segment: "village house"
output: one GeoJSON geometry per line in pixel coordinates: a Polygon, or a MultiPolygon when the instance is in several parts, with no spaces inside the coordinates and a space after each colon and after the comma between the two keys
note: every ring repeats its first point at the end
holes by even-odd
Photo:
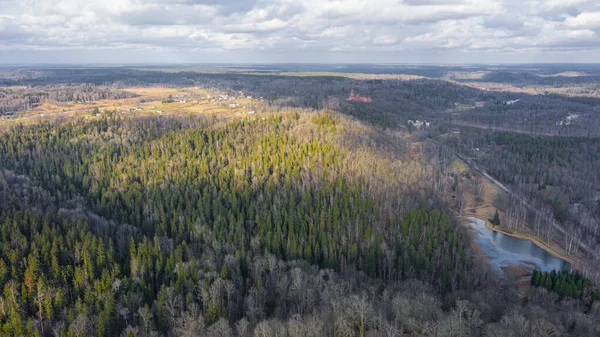
{"type": "Polygon", "coordinates": [[[408,120],[407,124],[410,125],[415,126],[413,127],[419,128],[424,127],[422,126],[429,127],[430,126],[430,122],[417,120],[416,121],[410,120],[408,120]]]}

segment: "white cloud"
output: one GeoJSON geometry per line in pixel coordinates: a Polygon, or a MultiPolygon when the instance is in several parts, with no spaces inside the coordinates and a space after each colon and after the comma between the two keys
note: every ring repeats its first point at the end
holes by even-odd
{"type": "MultiPolygon", "coordinates": [[[[241,62],[284,60],[289,54],[289,61],[320,61],[319,55],[340,51],[359,54],[362,62],[376,62],[385,54],[389,60],[400,51],[405,55],[423,55],[432,50],[450,55],[477,53],[511,52],[518,56],[533,49],[540,53],[562,50],[574,53],[582,51],[596,59],[600,52],[600,4],[595,0],[300,0],[83,0],[2,0],[0,4],[0,51],[0,62],[17,62],[14,57],[24,51],[38,50],[53,51],[78,50],[82,52],[97,50],[128,50],[126,61],[154,61],[136,50],[159,50],[192,61],[221,61],[224,54],[241,62]],[[260,51],[256,59],[239,58],[260,51]],[[194,55],[206,57],[199,60],[194,55]]],[[[30,57],[46,60],[46,54],[39,52],[30,57]]]]}
{"type": "Polygon", "coordinates": [[[565,20],[565,24],[569,27],[582,28],[593,28],[600,27],[600,10],[595,12],[587,12],[581,13],[574,17],[569,17],[565,20]]]}

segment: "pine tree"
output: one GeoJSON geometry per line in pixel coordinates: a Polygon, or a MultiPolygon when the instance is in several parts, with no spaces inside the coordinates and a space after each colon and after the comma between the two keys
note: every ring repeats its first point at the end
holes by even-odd
{"type": "Polygon", "coordinates": [[[531,278],[531,285],[536,286],[540,285],[539,284],[540,278],[540,271],[536,269],[534,269],[531,278]]]}
{"type": "Polygon", "coordinates": [[[553,288],[553,283],[552,279],[550,275],[548,275],[545,280],[544,287],[549,291],[551,291],[553,288]]]}

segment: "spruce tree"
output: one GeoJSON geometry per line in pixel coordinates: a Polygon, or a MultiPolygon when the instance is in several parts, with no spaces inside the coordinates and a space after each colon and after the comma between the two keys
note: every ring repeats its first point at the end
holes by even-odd
{"type": "Polygon", "coordinates": [[[499,226],[500,224],[500,219],[498,210],[496,210],[496,211],[493,218],[492,223],[495,226],[499,226]]]}

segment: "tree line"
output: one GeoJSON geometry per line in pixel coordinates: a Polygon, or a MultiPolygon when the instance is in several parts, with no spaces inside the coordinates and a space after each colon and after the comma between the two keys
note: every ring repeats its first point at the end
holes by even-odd
{"type": "Polygon", "coordinates": [[[84,84],[73,84],[69,85],[53,85],[22,87],[8,87],[0,88],[0,114],[25,110],[30,110],[39,105],[45,102],[58,102],[89,103],[103,99],[118,99],[135,97],[136,94],[114,88],[110,86],[100,86],[84,84]]]}

